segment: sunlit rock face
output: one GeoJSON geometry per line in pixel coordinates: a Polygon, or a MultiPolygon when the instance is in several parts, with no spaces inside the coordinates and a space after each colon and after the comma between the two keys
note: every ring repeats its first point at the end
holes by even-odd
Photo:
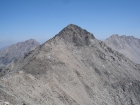
{"type": "Polygon", "coordinates": [[[6,68],[2,69],[0,73],[0,99],[14,105],[16,104],[27,105],[82,105],[140,105],[140,66],[134,63],[122,54],[114,50],[109,47],[103,42],[96,39],[92,34],[76,25],[71,24],[66,27],[61,31],[53,38],[49,40],[41,46],[30,52],[23,57],[14,62],[6,68]]]}

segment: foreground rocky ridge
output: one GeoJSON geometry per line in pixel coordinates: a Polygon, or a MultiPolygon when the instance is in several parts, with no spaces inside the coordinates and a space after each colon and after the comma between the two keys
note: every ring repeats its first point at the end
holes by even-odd
{"type": "Polygon", "coordinates": [[[112,49],[117,51],[123,54],[127,57],[134,62],[137,62],[135,63],[140,64],[140,39],[136,38],[132,36],[128,36],[122,35],[124,36],[120,36],[117,34],[115,35],[113,35],[105,40],[105,43],[112,48],[112,49]]]}
{"type": "Polygon", "coordinates": [[[90,33],[75,25],[71,24],[62,30],[59,34],[31,52],[25,55],[25,57],[18,60],[5,69],[0,72],[0,100],[7,101],[12,104],[25,105],[39,105],[37,104],[46,105],[140,105],[140,66],[134,63],[124,56],[118,52],[114,51],[103,42],[98,40],[90,33]]]}

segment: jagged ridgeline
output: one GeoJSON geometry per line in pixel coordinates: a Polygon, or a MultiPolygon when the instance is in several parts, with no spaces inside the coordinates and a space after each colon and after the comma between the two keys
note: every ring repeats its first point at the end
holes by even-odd
{"type": "Polygon", "coordinates": [[[127,57],[134,62],[138,63],[139,65],[140,63],[140,39],[136,38],[132,36],[126,36],[124,35],[120,36],[116,34],[114,35],[113,35],[105,40],[104,42],[113,49],[123,54],[127,57]]]}
{"type": "Polygon", "coordinates": [[[140,105],[140,66],[134,63],[127,58],[119,52],[113,50],[109,47],[103,42],[96,39],[93,34],[83,29],[76,25],[70,24],[61,31],[53,38],[49,40],[22,58],[18,59],[18,60],[1,71],[0,84],[0,99],[4,102],[8,102],[14,105],[18,104],[21,105],[71,105],[140,105]]]}

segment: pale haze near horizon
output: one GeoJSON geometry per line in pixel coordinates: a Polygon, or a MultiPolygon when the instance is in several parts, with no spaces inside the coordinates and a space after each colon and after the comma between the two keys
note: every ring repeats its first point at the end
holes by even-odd
{"type": "Polygon", "coordinates": [[[103,40],[107,38],[113,34],[125,35],[129,36],[133,36],[137,38],[140,38],[140,6],[140,1],[138,0],[87,0],[89,1],[83,0],[21,0],[0,0],[0,48],[7,46],[30,39],[34,39],[41,43],[42,43],[53,37],[55,35],[65,27],[69,24],[75,24],[81,27],[94,34],[95,37],[100,40],[103,40]]]}

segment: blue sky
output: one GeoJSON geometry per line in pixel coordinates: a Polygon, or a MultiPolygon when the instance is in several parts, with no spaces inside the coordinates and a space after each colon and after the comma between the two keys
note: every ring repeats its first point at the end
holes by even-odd
{"type": "Polygon", "coordinates": [[[94,36],[98,39],[103,40],[110,36],[114,34],[133,36],[137,38],[140,38],[140,0],[0,0],[0,48],[20,41],[24,41],[28,39],[32,38],[42,43],[50,38],[51,38],[56,34],[62,29],[69,24],[75,24],[85,29],[94,34],[94,36]]]}

